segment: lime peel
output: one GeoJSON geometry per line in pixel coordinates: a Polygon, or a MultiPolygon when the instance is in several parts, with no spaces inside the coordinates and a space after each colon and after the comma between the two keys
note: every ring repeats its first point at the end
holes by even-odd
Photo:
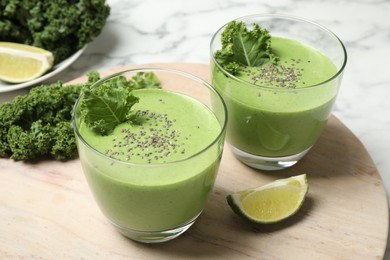
{"type": "Polygon", "coordinates": [[[263,186],[251,189],[244,190],[227,196],[227,201],[234,212],[252,222],[264,224],[275,223],[285,219],[295,214],[301,207],[308,193],[309,185],[307,181],[306,174],[299,175],[283,179],[276,180],[263,186]]]}

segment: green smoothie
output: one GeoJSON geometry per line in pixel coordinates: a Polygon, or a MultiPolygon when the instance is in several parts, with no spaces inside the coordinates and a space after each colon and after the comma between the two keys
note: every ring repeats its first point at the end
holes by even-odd
{"type": "Polygon", "coordinates": [[[221,125],[211,110],[200,102],[188,96],[160,89],[143,89],[133,91],[133,95],[139,98],[139,102],[133,108],[139,117],[135,123],[123,123],[117,126],[111,134],[104,136],[96,134],[81,121],[78,127],[80,134],[86,143],[101,153],[100,155],[79,142],[78,146],[83,168],[88,182],[101,209],[108,218],[116,225],[122,228],[141,231],[158,231],[171,229],[191,221],[199,215],[212,189],[221,157],[223,141],[215,143],[221,132],[221,125]],[[108,158],[101,158],[103,153],[108,158]]]}
{"type": "Polygon", "coordinates": [[[268,63],[259,67],[245,67],[235,76],[229,75],[212,61],[212,84],[223,97],[228,109],[228,123],[227,138],[230,144],[236,148],[250,154],[267,157],[277,157],[293,155],[309,149],[319,137],[329,117],[336,94],[337,89],[334,82],[323,83],[334,76],[337,72],[336,66],[324,55],[311,47],[289,39],[271,37],[272,50],[279,59],[277,64],[268,63]]]}

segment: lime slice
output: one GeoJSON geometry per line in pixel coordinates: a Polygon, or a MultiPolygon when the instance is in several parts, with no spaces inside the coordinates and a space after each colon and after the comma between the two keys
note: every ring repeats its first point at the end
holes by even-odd
{"type": "Polygon", "coordinates": [[[253,222],[265,224],[278,222],[291,216],[297,212],[304,202],[309,187],[305,173],[301,175],[295,176],[289,178],[277,180],[263,186],[238,192],[227,196],[227,202],[236,214],[240,215],[253,222]]]}
{"type": "Polygon", "coordinates": [[[54,59],[52,53],[43,49],[27,45],[17,43],[5,42],[0,42],[0,80],[12,83],[19,83],[29,81],[39,77],[51,68],[52,68],[54,59]]]}

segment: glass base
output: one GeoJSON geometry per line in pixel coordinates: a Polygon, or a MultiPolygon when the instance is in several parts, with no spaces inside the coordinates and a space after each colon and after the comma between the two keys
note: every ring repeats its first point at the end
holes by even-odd
{"type": "Polygon", "coordinates": [[[159,243],[168,241],[173,239],[179,236],[189,229],[193,225],[197,218],[200,214],[199,213],[196,217],[182,226],[167,230],[159,231],[140,231],[127,228],[121,227],[113,223],[112,223],[121,234],[128,238],[138,242],[147,243],[159,243]]]}
{"type": "Polygon", "coordinates": [[[253,168],[263,170],[271,171],[284,169],[290,167],[294,165],[303,157],[304,157],[311,147],[300,153],[293,155],[282,157],[264,157],[251,154],[245,152],[231,145],[230,144],[230,148],[235,156],[242,162],[247,165],[253,168]]]}

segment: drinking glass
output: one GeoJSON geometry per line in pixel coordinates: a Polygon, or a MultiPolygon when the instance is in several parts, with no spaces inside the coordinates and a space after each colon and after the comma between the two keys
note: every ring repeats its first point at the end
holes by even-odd
{"type": "MultiPolygon", "coordinates": [[[[201,213],[212,191],[220,162],[223,150],[227,117],[225,104],[219,94],[206,82],[190,74],[175,70],[154,68],[123,71],[109,76],[95,83],[92,88],[97,87],[116,77],[122,76],[129,78],[135,76],[138,72],[155,74],[161,82],[162,89],[171,92],[182,95],[184,99],[196,100],[206,107],[209,112],[216,118],[219,129],[214,133],[216,137],[196,153],[184,158],[169,162],[147,163],[137,163],[111,158],[91,145],[81,131],[83,109],[82,102],[84,95],[80,96],[75,105],[73,115],[73,126],[76,134],[79,156],[86,179],[97,203],[103,213],[114,226],[125,236],[134,240],[147,243],[154,243],[167,241],[180,235],[190,227],[201,213]]],[[[192,117],[192,111],[182,111],[181,116],[174,119],[176,123],[192,117]]],[[[114,143],[109,143],[106,148],[111,150],[114,143]]],[[[157,97],[155,102],[164,102],[157,97]]],[[[161,104],[161,113],[165,113],[163,107],[161,104]]],[[[177,107],[178,111],[182,107],[177,107]]]]}
{"type": "MultiPolygon", "coordinates": [[[[272,14],[245,16],[235,20],[244,22],[248,29],[252,28],[253,24],[257,24],[269,31],[271,37],[278,37],[293,40],[317,50],[324,55],[334,64],[336,72],[329,77],[315,84],[297,88],[289,87],[272,87],[266,84],[257,85],[236,75],[232,75],[218,63],[214,55],[221,47],[222,34],[228,24],[223,25],[213,36],[210,44],[212,85],[222,96],[227,106],[228,114],[227,141],[232,151],[237,158],[248,166],[264,170],[277,170],[289,167],[297,163],[312,147],[323,131],[329,118],[338,93],[347,58],[345,47],[338,37],[328,29],[316,23],[303,19],[286,15],[272,14]]],[[[311,72],[315,73],[316,67],[310,67],[311,72]]]]}

